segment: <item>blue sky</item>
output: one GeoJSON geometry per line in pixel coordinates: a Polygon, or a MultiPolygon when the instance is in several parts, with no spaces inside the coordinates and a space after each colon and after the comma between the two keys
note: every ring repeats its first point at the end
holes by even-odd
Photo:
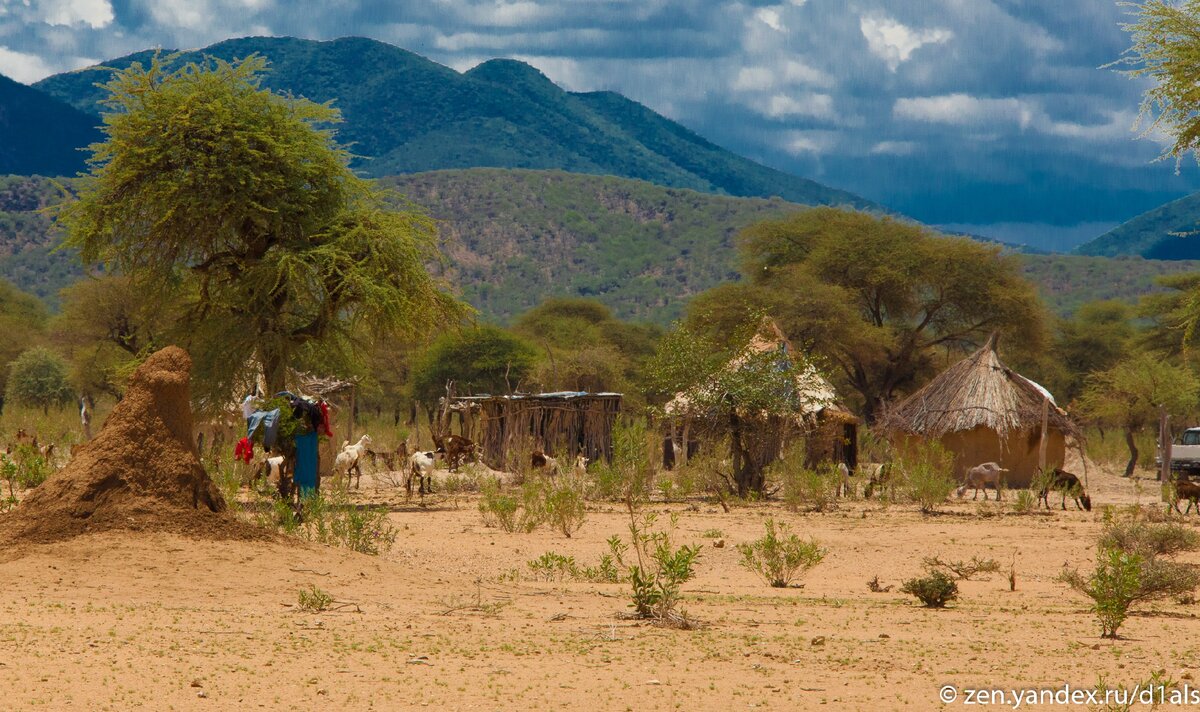
{"type": "Polygon", "coordinates": [[[1172,162],[1153,162],[1162,146],[1152,138],[1137,140],[1133,128],[1143,84],[1101,67],[1119,57],[1129,41],[1119,26],[1126,10],[1107,0],[797,0],[725,2],[721,0],[423,0],[417,3],[376,0],[0,0],[0,72],[24,82],[149,47],[192,48],[247,34],[294,35],[318,40],[358,34],[396,44],[463,71],[491,57],[514,57],[530,62],[568,90],[616,89],[728,148],[775,167],[851,190],[927,222],[1009,239],[1067,246],[1167,200],[1200,188],[1200,170],[1189,160],[1177,175],[1172,162]]]}

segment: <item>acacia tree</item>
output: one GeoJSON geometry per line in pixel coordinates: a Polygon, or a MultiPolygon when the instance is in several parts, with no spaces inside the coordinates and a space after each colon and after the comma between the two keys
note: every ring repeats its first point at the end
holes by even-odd
{"type": "MultiPolygon", "coordinates": [[[[10,364],[23,352],[34,345],[39,339],[43,330],[46,317],[45,307],[35,297],[23,292],[7,281],[0,279],[0,332],[3,336],[0,340],[0,395],[6,392],[10,364]]],[[[1,408],[4,400],[0,400],[1,408]]]]}
{"type": "Polygon", "coordinates": [[[708,321],[712,328],[727,332],[753,310],[765,309],[789,336],[810,343],[840,371],[843,382],[860,393],[867,418],[873,421],[884,404],[903,391],[915,388],[935,370],[935,357],[950,351],[974,348],[995,330],[1014,336],[1011,341],[1035,351],[1045,339],[1043,309],[1032,286],[1021,277],[1017,263],[995,248],[966,239],[940,236],[920,226],[858,212],[831,208],[816,208],[749,227],[740,236],[742,271],[749,283],[725,286],[689,305],[689,323],[708,321]]]}
{"type": "Polygon", "coordinates": [[[34,347],[22,353],[9,367],[10,373],[5,392],[7,401],[23,405],[42,408],[45,414],[50,405],[62,405],[72,399],[72,392],[67,379],[67,369],[64,360],[53,352],[42,347],[34,347]]]}
{"type": "Polygon", "coordinates": [[[226,402],[232,393],[261,372],[270,391],[283,390],[289,367],[347,371],[361,363],[355,346],[370,339],[408,333],[461,317],[464,308],[427,273],[426,264],[438,259],[434,222],[414,210],[389,211],[386,195],[348,169],[350,155],[336,143],[330,126],[341,119],[333,107],[275,94],[259,87],[266,60],[254,56],[234,63],[216,60],[169,69],[172,59],[153,58],[146,68],[139,63],[115,74],[106,86],[105,140],[92,146],[91,173],[83,180],[78,199],[64,204],[61,216],[69,245],[79,249],[85,263],[99,263],[129,278],[144,299],[181,303],[181,313],[169,338],[193,353],[196,396],[213,407],[226,402]]]}
{"type": "Polygon", "coordinates": [[[516,391],[533,369],[537,356],[532,346],[513,334],[494,326],[481,326],[447,333],[436,339],[412,366],[410,383],[413,398],[432,413],[439,398],[444,395],[447,384],[452,381],[458,394],[508,394],[516,391]]]}
{"type": "Polygon", "coordinates": [[[680,399],[667,405],[673,414],[693,418],[711,431],[728,437],[730,445],[731,489],[743,498],[751,493],[762,494],[765,484],[765,469],[777,456],[784,441],[798,426],[797,415],[805,410],[810,396],[800,386],[808,376],[810,365],[796,354],[772,350],[755,350],[748,346],[758,323],[748,322],[737,329],[737,348],[725,349],[709,337],[680,324],[661,339],[655,354],[645,365],[646,390],[659,401],[679,393],[680,399]]]}
{"type": "Polygon", "coordinates": [[[1187,368],[1169,363],[1161,355],[1150,353],[1138,353],[1120,361],[1111,368],[1090,376],[1079,400],[1080,410],[1086,415],[1101,423],[1122,428],[1130,455],[1125,471],[1126,478],[1132,475],[1138,459],[1135,435],[1148,425],[1157,422],[1160,407],[1175,415],[1190,414],[1197,409],[1200,386],[1195,375],[1187,368]]]}

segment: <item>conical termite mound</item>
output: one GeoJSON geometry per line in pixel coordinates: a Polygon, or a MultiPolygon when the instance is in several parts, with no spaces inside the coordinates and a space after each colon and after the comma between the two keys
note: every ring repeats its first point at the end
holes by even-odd
{"type": "Polygon", "coordinates": [[[60,540],[85,533],[112,530],[165,531],[210,538],[253,538],[267,536],[266,532],[242,523],[228,513],[220,491],[203,468],[192,438],[193,422],[190,406],[190,357],[182,348],[171,346],[152,354],[132,375],[125,394],[109,416],[100,432],[77,452],[69,464],[27,495],[3,526],[10,539],[37,543],[60,540]]]}

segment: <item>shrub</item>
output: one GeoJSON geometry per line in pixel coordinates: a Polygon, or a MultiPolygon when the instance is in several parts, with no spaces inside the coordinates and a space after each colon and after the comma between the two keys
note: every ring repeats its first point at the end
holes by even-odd
{"type": "Polygon", "coordinates": [[[481,498],[479,506],[486,526],[497,527],[508,533],[512,533],[518,530],[523,518],[519,516],[522,509],[521,503],[512,495],[502,491],[499,481],[495,477],[485,481],[481,487],[481,498]]]}
{"type": "Polygon", "coordinates": [[[1071,570],[1064,571],[1060,579],[1093,600],[1093,609],[1102,627],[1102,637],[1116,638],[1118,629],[1127,617],[1129,608],[1137,599],[1141,583],[1140,576],[1143,561],[1140,556],[1115,549],[1102,549],[1099,553],[1093,573],[1086,580],[1078,572],[1071,570]]]}
{"type": "Polygon", "coordinates": [[[1029,489],[1017,490],[1015,500],[1012,505],[1013,511],[1018,514],[1028,514],[1034,511],[1036,504],[1036,495],[1029,489]]]}
{"type": "Polygon", "coordinates": [[[648,428],[645,419],[623,416],[615,422],[612,435],[613,449],[611,462],[601,462],[590,468],[589,472],[597,497],[638,503],[646,501],[655,482],[651,442],[657,438],[648,428]]]}
{"type": "Polygon", "coordinates": [[[958,598],[958,587],[954,579],[941,570],[933,569],[927,571],[927,575],[921,578],[913,578],[906,581],[902,584],[901,592],[913,595],[920,600],[925,607],[934,608],[944,608],[947,602],[958,598]]]}
{"type": "Polygon", "coordinates": [[[682,585],[695,576],[694,565],[701,552],[701,546],[673,546],[669,531],[652,531],[656,519],[653,514],[647,514],[639,520],[631,513],[630,528],[634,560],[627,560],[628,548],[617,536],[609,541],[616,565],[626,570],[631,587],[631,606],[635,617],[649,619],[661,624],[685,628],[694,627],[695,623],[683,612],[677,610],[682,585]]]}
{"type": "Polygon", "coordinates": [[[816,512],[827,511],[836,507],[836,497],[840,476],[837,472],[827,469],[816,470],[804,467],[783,467],[773,466],[781,483],[785,505],[794,512],[803,509],[816,512]]]}
{"type": "Polygon", "coordinates": [[[976,556],[965,562],[960,560],[950,561],[945,561],[936,556],[934,557],[927,557],[923,559],[923,564],[927,570],[941,570],[951,575],[957,580],[968,580],[973,576],[983,573],[995,573],[1000,571],[1000,565],[995,559],[981,559],[976,556]]]}
{"type": "Polygon", "coordinates": [[[326,610],[333,602],[334,598],[313,584],[308,590],[300,589],[298,596],[298,603],[301,610],[312,612],[320,612],[326,610]]]}
{"type": "Polygon", "coordinates": [[[574,579],[579,571],[574,558],[558,554],[554,552],[547,552],[537,559],[531,560],[526,563],[534,580],[558,581],[574,579]]]}
{"type": "Polygon", "coordinates": [[[956,487],[957,483],[950,473],[953,460],[952,455],[937,443],[916,445],[896,463],[901,477],[901,490],[908,499],[918,504],[922,513],[930,513],[936,511],[956,487]]]}
{"type": "Polygon", "coordinates": [[[577,483],[570,477],[562,477],[540,493],[543,499],[540,505],[541,517],[568,538],[581,527],[586,518],[586,511],[581,482],[577,483]]]}
{"type": "Polygon", "coordinates": [[[751,543],[737,545],[741,556],[741,565],[762,577],[770,586],[782,588],[789,586],[795,578],[821,562],[827,552],[814,540],[804,541],[789,531],[787,524],[778,524],[770,518],[765,521],[766,535],[751,543]]]}
{"type": "MultiPolygon", "coordinates": [[[[303,497],[300,502],[301,521],[293,532],[306,539],[328,545],[346,548],[365,554],[377,555],[390,549],[397,536],[397,531],[389,522],[386,508],[359,507],[350,502],[347,492],[340,488],[334,488],[326,495],[316,492],[303,497]]],[[[287,502],[279,502],[286,507],[287,502]]]]}
{"type": "Polygon", "coordinates": [[[1098,552],[1095,569],[1087,578],[1074,569],[1063,570],[1060,580],[1092,599],[1093,609],[1101,625],[1103,637],[1115,638],[1131,607],[1139,602],[1188,595],[1200,584],[1200,574],[1194,566],[1169,559],[1175,554],[1196,549],[1200,544],[1200,539],[1194,531],[1173,523],[1152,524],[1135,517],[1124,522],[1108,518],[1097,543],[1098,552]]]}

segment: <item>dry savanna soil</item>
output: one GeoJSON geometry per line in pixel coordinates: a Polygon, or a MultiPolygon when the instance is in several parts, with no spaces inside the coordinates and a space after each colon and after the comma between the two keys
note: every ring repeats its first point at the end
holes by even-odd
{"type": "Polygon", "coordinates": [[[774,503],[722,509],[705,501],[649,505],[653,511],[678,513],[676,541],[703,544],[695,579],[684,586],[684,608],[705,627],[687,632],[617,617],[628,608],[627,584],[531,581],[525,563],[550,550],[593,565],[614,533],[628,538],[628,516],[619,505],[593,505],[581,530],[569,539],[544,528],[527,535],[485,527],[474,498],[428,498],[423,507],[366,476],[356,502],[386,505],[399,537],[391,551],[377,557],[287,539],[191,536],[185,531],[107,529],[56,541],[10,542],[0,554],[0,707],[7,709],[455,709],[724,710],[737,709],[952,709],[938,701],[939,687],[1029,687],[1139,682],[1159,669],[1186,683],[1200,664],[1200,607],[1169,601],[1146,607],[1124,623],[1119,641],[1104,640],[1085,600],[1055,580],[1065,563],[1089,568],[1105,505],[1155,504],[1158,487],[1092,471],[1093,513],[1074,510],[1014,515],[1011,491],[1004,505],[952,499],[939,515],[923,516],[911,505],[852,500],[827,513],[793,513],[774,503]],[[827,546],[829,555],[794,588],[774,590],[739,565],[736,545],[760,537],[768,516],[827,546]],[[961,584],[961,598],[942,611],[922,608],[897,589],[932,554],[946,559],[995,558],[1004,571],[961,584]],[[299,592],[314,586],[335,599],[328,610],[313,613],[299,607],[299,592]],[[889,592],[871,592],[866,583],[876,575],[889,592]],[[1009,564],[1015,569],[1016,591],[1009,591],[1009,564]]]}

